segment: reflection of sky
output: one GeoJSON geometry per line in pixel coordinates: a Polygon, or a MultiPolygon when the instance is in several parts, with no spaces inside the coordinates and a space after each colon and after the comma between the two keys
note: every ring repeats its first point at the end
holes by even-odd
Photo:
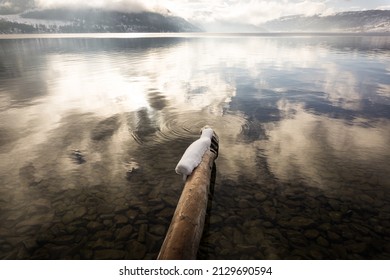
{"type": "Polygon", "coordinates": [[[278,102],[279,109],[288,115],[288,111],[295,111],[292,115],[276,123],[267,124],[267,135],[269,140],[262,146],[265,150],[271,170],[282,180],[304,181],[310,184],[326,186],[332,184],[332,180],[342,176],[346,182],[358,181],[363,182],[374,176],[376,181],[388,185],[387,175],[390,170],[387,163],[390,154],[390,150],[387,144],[390,140],[390,121],[386,119],[377,120],[357,119],[351,122],[310,113],[305,110],[301,104],[292,104],[288,102],[278,102]],[[383,169],[378,174],[378,169],[383,169]]]}
{"type": "Polygon", "coordinates": [[[219,171],[233,178],[242,175],[259,179],[267,169],[280,180],[298,179],[313,184],[324,184],[343,176],[354,174],[364,181],[363,172],[377,176],[386,170],[385,158],[390,154],[386,144],[390,142],[389,127],[389,69],[390,55],[385,42],[376,38],[352,41],[348,44],[324,37],[312,38],[239,38],[160,40],[155,38],[144,41],[125,40],[112,47],[105,40],[77,41],[80,48],[68,48],[72,39],[63,45],[57,41],[52,45],[47,41],[17,42],[14,52],[2,49],[3,64],[0,76],[2,83],[0,89],[1,127],[4,134],[0,151],[5,158],[0,165],[4,177],[9,170],[18,170],[27,162],[40,158],[60,165],[58,169],[69,169],[65,154],[72,148],[86,149],[92,161],[122,161],[123,153],[136,154],[141,145],[171,145],[169,141],[175,138],[193,139],[200,128],[207,123],[215,128],[221,139],[221,152],[218,165],[219,171]],[[112,137],[113,145],[108,142],[96,146],[89,137],[90,132],[101,120],[114,115],[118,117],[120,127],[112,137]],[[259,172],[259,156],[265,156],[267,168],[259,172]],[[10,159],[18,159],[9,164],[10,159]]]}

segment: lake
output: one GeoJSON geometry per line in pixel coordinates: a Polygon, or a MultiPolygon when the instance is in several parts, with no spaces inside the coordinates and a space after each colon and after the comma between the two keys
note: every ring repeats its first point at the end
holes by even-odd
{"type": "Polygon", "coordinates": [[[156,259],[183,187],[182,177],[173,171],[185,149],[199,137],[202,126],[210,125],[219,137],[220,145],[206,223],[198,254],[198,259],[390,259],[390,36],[337,34],[161,34],[83,34],[79,35],[58,35],[0,36],[0,259],[156,259]]]}

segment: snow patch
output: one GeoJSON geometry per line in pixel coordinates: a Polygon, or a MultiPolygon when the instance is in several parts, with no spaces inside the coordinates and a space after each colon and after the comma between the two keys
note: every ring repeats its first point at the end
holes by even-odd
{"type": "Polygon", "coordinates": [[[186,150],[183,155],[176,167],[175,170],[177,174],[183,174],[183,181],[187,178],[200,163],[204,154],[210,147],[213,134],[213,130],[208,127],[202,128],[202,133],[200,138],[192,143],[186,150]]]}

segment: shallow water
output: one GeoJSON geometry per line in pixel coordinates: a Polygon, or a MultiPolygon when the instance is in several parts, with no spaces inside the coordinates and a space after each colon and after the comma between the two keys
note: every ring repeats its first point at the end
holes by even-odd
{"type": "Polygon", "coordinates": [[[69,38],[59,36],[50,38],[2,38],[0,45],[0,259],[155,259],[164,238],[183,185],[181,176],[175,174],[174,169],[186,147],[199,136],[200,129],[207,124],[214,128],[220,139],[213,194],[198,257],[205,259],[390,259],[390,254],[390,88],[390,36],[220,36],[184,35],[159,37],[147,35],[130,38],[99,37],[69,38]]]}

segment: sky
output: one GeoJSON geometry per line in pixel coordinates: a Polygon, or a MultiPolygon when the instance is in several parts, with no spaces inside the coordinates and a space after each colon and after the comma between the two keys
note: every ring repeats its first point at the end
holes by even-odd
{"type": "MultiPolygon", "coordinates": [[[[390,9],[390,0],[211,0],[151,0],[147,1],[137,0],[41,0],[35,0],[36,5],[44,8],[61,6],[90,7],[108,8],[123,11],[155,11],[160,12],[168,10],[175,15],[179,16],[198,24],[208,25],[218,23],[226,23],[258,25],[266,21],[284,16],[300,14],[308,15],[319,14],[325,15],[343,11],[377,9],[390,9]]],[[[12,3],[12,1],[3,0],[0,2],[7,2],[12,3]]]]}
{"type": "Polygon", "coordinates": [[[167,1],[168,4],[172,4],[171,10],[177,10],[184,16],[189,19],[202,20],[207,22],[216,20],[221,21],[236,22],[240,22],[252,24],[258,24],[268,20],[278,18],[282,16],[301,14],[311,15],[316,14],[328,14],[340,11],[351,10],[356,10],[373,9],[386,6],[390,7],[388,0],[332,0],[316,0],[312,1],[304,0],[246,0],[242,1],[230,0],[216,0],[212,1],[204,0],[188,0],[184,1],[167,1]]]}

